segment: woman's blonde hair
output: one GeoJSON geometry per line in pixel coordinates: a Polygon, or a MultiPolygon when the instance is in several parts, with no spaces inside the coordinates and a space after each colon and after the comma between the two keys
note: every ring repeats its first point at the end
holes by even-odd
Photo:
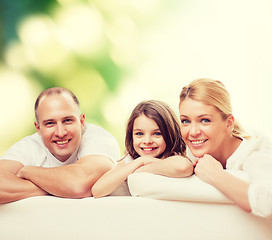
{"type": "MultiPolygon", "coordinates": [[[[179,106],[185,99],[189,98],[193,100],[202,102],[205,104],[215,106],[220,113],[223,119],[227,119],[230,114],[232,114],[232,108],[230,99],[230,95],[223,83],[217,80],[208,79],[202,78],[204,79],[197,79],[193,81],[188,85],[183,88],[180,94],[180,101],[179,106]]],[[[249,136],[240,125],[237,120],[234,120],[234,128],[232,132],[232,136],[240,138],[245,138],[249,136]]]]}

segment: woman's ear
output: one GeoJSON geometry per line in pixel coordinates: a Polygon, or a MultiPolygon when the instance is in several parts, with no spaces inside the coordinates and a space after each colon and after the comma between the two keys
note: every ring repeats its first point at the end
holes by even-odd
{"type": "Polygon", "coordinates": [[[230,115],[228,116],[226,121],[227,127],[230,132],[232,132],[234,128],[234,116],[232,114],[228,114],[230,115]]]}

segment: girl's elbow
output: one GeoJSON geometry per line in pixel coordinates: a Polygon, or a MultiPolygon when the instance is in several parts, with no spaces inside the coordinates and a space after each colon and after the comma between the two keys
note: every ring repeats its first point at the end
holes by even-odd
{"type": "Polygon", "coordinates": [[[103,197],[103,195],[100,190],[95,184],[91,189],[92,196],[95,198],[99,198],[103,197]]]}
{"type": "Polygon", "coordinates": [[[178,173],[180,177],[187,177],[192,175],[193,173],[193,169],[194,171],[193,165],[188,163],[189,164],[185,164],[178,169],[178,173]]]}

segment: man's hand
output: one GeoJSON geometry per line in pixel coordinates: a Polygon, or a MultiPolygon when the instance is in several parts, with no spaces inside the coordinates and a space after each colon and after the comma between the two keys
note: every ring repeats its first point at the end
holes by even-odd
{"type": "Polygon", "coordinates": [[[0,203],[6,203],[15,201],[34,196],[39,196],[48,195],[48,193],[34,184],[30,181],[21,178],[17,176],[17,175],[24,166],[20,163],[16,161],[8,160],[1,160],[0,163],[0,203]]]}
{"type": "Polygon", "coordinates": [[[111,169],[114,165],[112,161],[106,157],[102,156],[93,156],[87,156],[78,160],[76,163],[63,166],[59,167],[47,168],[31,166],[26,166],[20,169],[20,170],[17,174],[17,176],[28,180],[32,182],[49,193],[53,195],[61,197],[74,198],[79,198],[88,197],[92,196],[91,188],[96,181],[106,172],[111,169]]]}

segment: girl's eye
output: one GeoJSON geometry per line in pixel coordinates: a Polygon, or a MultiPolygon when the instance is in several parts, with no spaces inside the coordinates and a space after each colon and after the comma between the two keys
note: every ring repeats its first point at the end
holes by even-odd
{"type": "Polygon", "coordinates": [[[184,124],[189,124],[191,122],[187,119],[181,119],[181,123],[184,124]]]}
{"type": "Polygon", "coordinates": [[[135,135],[138,136],[142,136],[144,134],[141,132],[136,132],[135,135]]]}
{"type": "Polygon", "coordinates": [[[161,132],[155,132],[154,135],[157,136],[161,136],[162,135],[161,132]]]}

